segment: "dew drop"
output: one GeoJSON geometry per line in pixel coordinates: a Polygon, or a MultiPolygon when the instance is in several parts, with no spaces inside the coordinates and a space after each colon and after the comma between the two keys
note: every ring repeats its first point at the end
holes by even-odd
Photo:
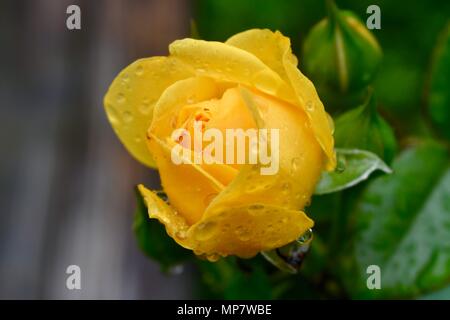
{"type": "Polygon", "coordinates": [[[187,238],[187,235],[185,231],[177,231],[175,234],[175,235],[178,239],[183,240],[187,238]]]}
{"type": "Polygon", "coordinates": [[[129,123],[130,122],[134,119],[133,118],[132,114],[128,111],[124,111],[122,115],[125,122],[129,123]]]}
{"type": "Polygon", "coordinates": [[[314,111],[315,107],[314,103],[311,101],[307,101],[306,104],[306,109],[311,112],[314,111]]]}
{"type": "Polygon", "coordinates": [[[148,114],[149,113],[151,109],[151,105],[149,100],[148,99],[144,99],[141,104],[139,108],[141,112],[141,113],[146,114],[148,114]]]}
{"type": "Polygon", "coordinates": [[[230,225],[231,224],[228,223],[224,224],[224,225],[222,229],[223,234],[224,233],[228,232],[229,228],[230,230],[230,225]]]}
{"type": "Polygon", "coordinates": [[[248,193],[253,193],[257,191],[258,190],[259,190],[258,186],[254,183],[250,183],[246,185],[245,191],[248,193]]]}
{"type": "Polygon", "coordinates": [[[190,96],[186,99],[186,103],[188,104],[192,104],[195,103],[195,96],[190,96]]]}
{"type": "Polygon", "coordinates": [[[312,229],[308,229],[305,233],[300,236],[297,241],[299,244],[303,244],[308,243],[312,240],[313,236],[313,232],[312,229]]]}
{"type": "Polygon", "coordinates": [[[291,174],[293,174],[297,173],[297,172],[299,168],[301,163],[301,159],[298,157],[294,157],[291,161],[291,174]]]}
{"type": "Polygon", "coordinates": [[[126,99],[124,95],[125,94],[119,93],[117,96],[117,103],[121,104],[125,103],[126,99]]]}
{"type": "Polygon", "coordinates": [[[208,254],[210,255],[206,255],[206,259],[211,262],[215,262],[219,260],[220,259],[220,255],[216,254],[208,254]]]}
{"type": "Polygon", "coordinates": [[[288,182],[286,182],[282,184],[281,187],[282,192],[286,194],[290,192],[291,188],[291,184],[288,182]]]}
{"type": "Polygon", "coordinates": [[[246,228],[242,226],[238,226],[235,231],[235,233],[239,240],[244,241],[248,241],[250,238],[250,232],[246,228]]]}
{"type": "Polygon", "coordinates": [[[128,74],[126,73],[125,72],[122,76],[122,80],[124,84],[125,82],[125,84],[129,82],[130,80],[130,78],[128,74]]]}
{"type": "Polygon", "coordinates": [[[263,256],[270,262],[281,270],[286,271],[291,273],[295,273],[299,270],[306,255],[309,250],[313,235],[312,231],[313,230],[309,229],[301,236],[297,240],[277,249],[263,252],[263,256]]]}
{"type": "Polygon", "coordinates": [[[344,156],[338,156],[335,170],[337,173],[341,173],[345,171],[346,167],[346,160],[344,156]]]}
{"type": "Polygon", "coordinates": [[[146,198],[144,198],[147,205],[149,215],[153,215],[157,214],[159,210],[157,205],[150,199],[146,198]]]}
{"type": "Polygon", "coordinates": [[[253,204],[248,207],[248,212],[252,215],[254,215],[260,213],[265,207],[264,205],[260,204],[253,204]]]}
{"type": "Polygon", "coordinates": [[[144,72],[144,69],[142,65],[138,65],[136,68],[135,73],[138,76],[142,76],[144,72]]]}
{"type": "Polygon", "coordinates": [[[209,239],[213,236],[216,225],[212,222],[205,222],[200,224],[199,224],[196,229],[195,236],[196,239],[200,241],[204,241],[209,239]]]}
{"type": "Polygon", "coordinates": [[[168,203],[168,197],[166,193],[162,190],[158,190],[154,192],[156,193],[155,194],[163,201],[167,203],[168,203]]]}

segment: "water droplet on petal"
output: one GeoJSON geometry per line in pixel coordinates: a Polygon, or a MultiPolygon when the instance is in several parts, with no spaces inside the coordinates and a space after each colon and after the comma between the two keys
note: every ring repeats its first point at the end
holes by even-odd
{"type": "Polygon", "coordinates": [[[147,198],[144,198],[144,199],[147,204],[147,208],[149,215],[154,215],[158,213],[159,209],[157,205],[151,200],[147,198]]]}
{"type": "Polygon", "coordinates": [[[290,193],[291,189],[291,184],[289,182],[285,182],[281,185],[281,189],[284,194],[286,194],[290,193]]]}
{"type": "Polygon", "coordinates": [[[310,246],[313,236],[312,230],[309,229],[301,236],[297,240],[290,243],[280,248],[268,251],[262,252],[263,256],[270,262],[275,266],[281,270],[292,273],[297,273],[303,262],[306,255],[309,250],[310,246]]]}
{"type": "Polygon", "coordinates": [[[220,255],[216,254],[208,254],[210,255],[206,255],[206,259],[211,262],[215,262],[219,260],[220,259],[220,255]]]}
{"type": "Polygon", "coordinates": [[[265,207],[263,204],[253,204],[248,207],[248,212],[253,215],[260,213],[265,207]]]}
{"type": "Polygon", "coordinates": [[[122,76],[122,80],[124,83],[128,83],[130,81],[130,77],[129,77],[128,73],[124,73],[122,76]]]}
{"type": "Polygon", "coordinates": [[[121,104],[125,103],[126,99],[124,95],[125,94],[119,93],[117,96],[117,103],[121,104]]]}
{"type": "Polygon", "coordinates": [[[298,157],[294,157],[291,161],[291,174],[295,174],[298,170],[300,166],[301,162],[301,159],[298,157]]]}
{"type": "Polygon", "coordinates": [[[178,239],[183,240],[187,238],[187,235],[185,231],[177,231],[175,234],[175,235],[178,239]]]}
{"type": "Polygon", "coordinates": [[[307,101],[306,104],[306,109],[311,112],[314,111],[315,107],[315,106],[314,102],[310,101],[307,101]]]}
{"type": "Polygon", "coordinates": [[[151,105],[149,100],[148,99],[144,99],[139,107],[140,111],[144,114],[148,114],[149,113],[151,109],[151,105]]]}
{"type": "Polygon", "coordinates": [[[128,111],[124,111],[123,114],[123,119],[124,121],[129,123],[130,122],[134,119],[133,118],[132,114],[128,111]]]}
{"type": "Polygon", "coordinates": [[[204,241],[209,239],[213,236],[216,225],[215,223],[211,222],[203,222],[205,223],[201,223],[196,227],[195,234],[195,238],[200,241],[204,241]]]}
{"type": "Polygon", "coordinates": [[[136,68],[135,73],[138,76],[142,76],[144,72],[144,69],[142,65],[138,65],[136,68]]]}
{"type": "Polygon", "coordinates": [[[238,226],[235,231],[235,233],[239,240],[244,241],[248,241],[250,238],[250,233],[247,228],[246,228],[242,226],[238,226]]]}
{"type": "Polygon", "coordinates": [[[162,200],[167,203],[168,203],[168,197],[166,193],[162,190],[158,190],[154,192],[156,193],[155,194],[162,200]]]}

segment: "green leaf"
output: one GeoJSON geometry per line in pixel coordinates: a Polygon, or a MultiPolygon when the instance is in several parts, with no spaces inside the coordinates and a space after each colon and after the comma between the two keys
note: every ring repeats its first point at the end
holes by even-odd
{"type": "Polygon", "coordinates": [[[362,105],[343,114],[336,119],[335,124],[335,131],[334,135],[336,143],[336,147],[341,148],[355,148],[370,151],[376,154],[387,163],[390,164],[394,157],[396,152],[397,146],[396,140],[393,131],[389,125],[380,115],[377,111],[377,103],[372,89],[370,87],[366,100],[362,105]]]}
{"type": "Polygon", "coordinates": [[[370,297],[410,297],[439,288],[450,282],[450,179],[449,158],[447,150],[437,143],[427,142],[403,152],[393,165],[394,174],[380,177],[372,181],[364,191],[353,213],[356,224],[353,255],[355,262],[355,268],[347,279],[351,291],[355,297],[363,298],[370,297]],[[366,283],[368,275],[366,271],[369,265],[378,265],[381,270],[381,290],[367,290],[366,283]]]}
{"type": "Polygon", "coordinates": [[[450,22],[446,27],[440,38],[436,47],[432,67],[432,71],[430,80],[428,101],[429,113],[434,123],[442,135],[448,139],[450,139],[450,61],[450,22]]]}
{"type": "Polygon", "coordinates": [[[445,288],[419,297],[419,300],[450,300],[450,286],[449,286],[445,288]]]}
{"type": "Polygon", "coordinates": [[[227,257],[213,263],[208,261],[197,260],[197,264],[200,269],[203,281],[217,298],[226,299],[273,299],[272,288],[268,274],[264,269],[266,262],[259,258],[254,258],[249,260],[245,260],[233,257],[227,257]]]}
{"type": "Polygon", "coordinates": [[[151,219],[149,218],[147,209],[140,193],[136,189],[137,206],[134,218],[133,228],[139,247],[146,255],[159,262],[163,271],[168,271],[170,267],[180,264],[193,256],[191,252],[178,245],[166,232],[164,226],[155,219],[151,219]]]}
{"type": "Polygon", "coordinates": [[[391,170],[378,156],[371,152],[363,150],[353,149],[336,149],[338,162],[337,169],[333,172],[323,172],[320,181],[316,187],[315,194],[318,195],[335,192],[349,188],[367,179],[375,170],[380,170],[386,173],[391,173],[391,170]]]}

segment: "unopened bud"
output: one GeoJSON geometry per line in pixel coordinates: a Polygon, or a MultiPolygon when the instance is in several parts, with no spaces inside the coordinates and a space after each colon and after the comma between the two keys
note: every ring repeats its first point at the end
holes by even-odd
{"type": "Polygon", "coordinates": [[[381,60],[382,52],[378,42],[362,22],[352,13],[348,11],[342,11],[337,8],[334,1],[327,1],[328,17],[322,20],[314,26],[305,40],[303,56],[305,72],[312,79],[315,84],[324,89],[344,93],[353,93],[364,88],[371,83],[381,60]]]}

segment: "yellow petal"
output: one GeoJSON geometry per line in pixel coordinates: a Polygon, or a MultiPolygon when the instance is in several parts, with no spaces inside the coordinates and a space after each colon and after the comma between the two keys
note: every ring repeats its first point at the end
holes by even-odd
{"type": "Polygon", "coordinates": [[[183,217],[179,215],[166,203],[161,199],[153,192],[149,190],[142,185],[139,185],[138,188],[147,206],[149,215],[150,218],[154,218],[160,221],[165,227],[168,234],[181,245],[185,247],[187,245],[185,240],[187,236],[187,232],[189,227],[183,217]]]}
{"type": "Polygon", "coordinates": [[[298,208],[303,208],[309,201],[323,166],[324,155],[311,130],[306,113],[294,106],[270,96],[255,91],[249,92],[244,97],[252,110],[256,105],[265,129],[280,129],[280,163],[279,172],[274,175],[261,175],[261,164],[243,166],[237,177],[217,196],[207,209],[201,220],[191,227],[188,233],[196,242],[192,245],[196,253],[210,255],[218,254],[223,256],[233,254],[243,257],[249,257],[262,250],[267,250],[282,246],[296,239],[312,226],[313,222],[298,208]]]}
{"type": "Polygon", "coordinates": [[[158,219],[165,227],[168,234],[180,245],[195,252],[196,254],[211,257],[219,255],[237,255],[241,257],[251,257],[263,250],[270,250],[297,239],[299,234],[303,233],[313,226],[313,222],[302,212],[271,206],[256,205],[248,206],[231,207],[216,213],[210,217],[190,227],[183,218],[153,192],[147,189],[142,185],[138,185],[139,190],[147,206],[150,218],[158,219]]]}
{"type": "Polygon", "coordinates": [[[245,258],[254,256],[261,251],[274,249],[295,240],[302,234],[313,226],[313,221],[308,218],[303,212],[270,205],[255,204],[247,205],[242,205],[218,207],[200,222],[194,225],[189,229],[188,234],[190,242],[189,246],[199,255],[214,256],[218,255],[222,256],[235,255],[245,258]]]}
{"type": "Polygon", "coordinates": [[[297,95],[301,104],[306,112],[310,121],[312,129],[318,142],[327,156],[326,169],[332,171],[336,165],[336,158],[334,150],[334,139],[332,133],[332,126],[330,123],[331,117],[327,114],[312,82],[305,76],[299,70],[290,57],[290,53],[286,52],[283,58],[283,60],[286,72],[297,95]]]}
{"type": "Polygon", "coordinates": [[[244,95],[243,100],[247,102],[248,108],[252,109],[257,108],[258,115],[261,119],[263,127],[269,130],[277,129],[279,133],[279,171],[274,175],[261,175],[261,166],[265,167],[269,166],[259,164],[247,173],[242,173],[225,189],[224,194],[230,193],[237,202],[241,201],[250,203],[259,202],[295,209],[304,207],[309,201],[323,167],[325,157],[311,130],[307,115],[304,111],[292,105],[273,97],[260,92],[247,90],[248,94],[244,95]],[[244,179],[242,175],[247,175],[244,179]]]}
{"type": "Polygon", "coordinates": [[[254,55],[246,51],[224,43],[218,42],[188,39],[174,41],[169,47],[171,55],[181,60],[194,68],[197,75],[204,75],[222,81],[243,84],[249,86],[255,87],[265,93],[277,96],[287,101],[295,101],[295,94],[290,86],[274,71],[267,66],[259,59],[254,55]]]}
{"type": "Polygon", "coordinates": [[[179,81],[173,84],[165,90],[159,99],[155,107],[153,118],[147,129],[150,127],[149,131],[160,138],[170,137],[177,124],[180,110],[187,105],[192,105],[221,96],[223,92],[224,88],[213,80],[206,77],[190,77],[190,78],[179,81]]]}
{"type": "Polygon", "coordinates": [[[269,67],[273,70],[278,73],[281,78],[293,88],[297,96],[297,101],[307,114],[314,132],[318,141],[328,158],[327,168],[332,170],[335,166],[334,141],[332,135],[332,128],[329,122],[329,118],[323,106],[311,81],[304,76],[297,67],[297,59],[292,53],[289,38],[285,37],[279,32],[275,32],[265,29],[252,29],[235,35],[226,41],[226,43],[244,50],[256,56],[269,67]]]}
{"type": "Polygon", "coordinates": [[[146,165],[151,167],[155,167],[155,163],[146,145],[146,133],[152,119],[154,106],[165,89],[172,84],[180,79],[184,79],[192,75],[191,69],[175,59],[164,57],[153,57],[151,58],[141,59],[133,63],[120,72],[113,82],[104,98],[104,104],[108,118],[114,130],[127,149],[137,160],[146,165]]]}
{"type": "Polygon", "coordinates": [[[154,118],[149,130],[148,146],[155,158],[160,174],[162,184],[174,209],[184,216],[189,225],[193,224],[199,220],[214,197],[223,190],[223,184],[229,183],[237,173],[235,169],[224,164],[199,165],[187,164],[174,164],[171,158],[171,145],[164,146],[166,139],[169,139],[174,129],[171,125],[177,123],[176,118],[181,108],[188,103],[193,104],[220,96],[224,89],[213,80],[203,77],[195,77],[176,82],[165,91],[155,107],[154,118]]]}
{"type": "MultiPolygon", "coordinates": [[[[275,33],[267,29],[252,29],[237,34],[229,38],[225,43],[244,50],[254,55],[262,61],[266,65],[274,71],[284,80],[289,84],[289,79],[285,71],[282,58],[287,48],[290,48],[290,44],[289,39],[285,37],[279,32],[275,33]]],[[[296,58],[293,54],[292,58],[296,58]]]]}

